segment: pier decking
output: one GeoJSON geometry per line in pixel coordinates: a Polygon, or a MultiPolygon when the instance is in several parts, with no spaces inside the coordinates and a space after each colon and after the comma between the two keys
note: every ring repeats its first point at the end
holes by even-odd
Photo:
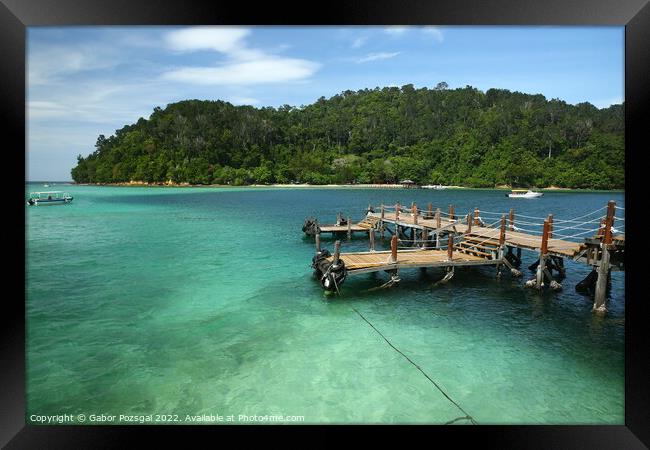
{"type": "MultiPolygon", "coordinates": [[[[412,213],[400,214],[397,220],[393,217],[386,216],[382,219],[380,213],[369,213],[370,217],[378,218],[381,222],[407,228],[412,228],[420,230],[428,230],[434,233],[444,231],[451,231],[461,234],[469,234],[487,240],[499,240],[500,229],[474,225],[470,228],[467,224],[460,221],[441,218],[439,227],[435,219],[424,219],[419,213],[417,220],[412,213]]],[[[541,237],[526,233],[508,230],[505,237],[505,244],[512,247],[540,251],[542,242],[541,237]]],[[[548,238],[548,254],[564,257],[574,257],[584,248],[583,244],[565,240],[548,238]]]]}
{"type": "MultiPolygon", "coordinates": [[[[540,289],[545,286],[561,290],[561,286],[551,275],[556,270],[560,279],[564,277],[564,258],[591,265],[594,271],[575,288],[595,292],[594,310],[603,311],[607,279],[611,270],[624,270],[625,234],[614,235],[615,202],[610,201],[607,206],[586,215],[572,219],[554,220],[552,213],[545,218],[523,216],[523,220],[515,221],[514,209],[508,215],[484,211],[488,218],[484,221],[478,208],[464,216],[457,216],[451,204],[447,214],[429,204],[428,210],[418,209],[415,203],[406,209],[398,204],[393,206],[380,205],[379,210],[369,205],[365,218],[354,225],[349,218],[344,224],[318,227],[315,218],[310,227],[302,227],[305,232],[311,231],[316,237],[317,254],[311,264],[326,290],[338,290],[347,275],[385,271],[391,273],[395,280],[400,269],[443,267],[448,268],[448,279],[453,275],[453,268],[459,266],[496,266],[498,277],[504,267],[508,267],[513,275],[520,277],[521,249],[539,253],[538,261],[529,268],[536,271],[536,278],[526,282],[526,286],[540,289]],[[334,256],[320,251],[320,232],[345,233],[350,239],[352,232],[366,232],[370,240],[370,251],[345,253],[340,253],[340,241],[336,242],[334,256]],[[392,234],[390,251],[375,251],[375,232],[392,234]],[[594,216],[604,209],[608,209],[604,216],[594,216]],[[542,231],[530,230],[541,225],[542,231]]],[[[341,221],[340,213],[336,223],[341,221]]]]}
{"type": "Polygon", "coordinates": [[[377,223],[376,219],[370,216],[366,216],[363,220],[358,223],[354,224],[349,216],[346,220],[342,220],[340,213],[337,217],[336,223],[331,225],[319,225],[317,220],[313,219],[307,219],[303,228],[303,230],[306,234],[311,235],[326,233],[331,233],[332,235],[341,234],[347,234],[350,238],[353,233],[357,233],[359,232],[366,233],[370,230],[375,228],[377,223]]]}
{"type": "MultiPolygon", "coordinates": [[[[399,251],[397,261],[391,260],[391,251],[362,252],[348,253],[342,253],[339,257],[345,264],[349,275],[362,273],[366,273],[404,268],[423,268],[480,265],[496,265],[502,261],[489,259],[472,255],[460,253],[454,254],[450,260],[446,250],[433,250],[407,250],[399,251]]],[[[326,259],[331,262],[334,258],[333,256],[326,259]]]]}
{"type": "Polygon", "coordinates": [[[358,224],[352,224],[348,227],[347,225],[325,225],[319,226],[321,233],[347,233],[348,231],[353,232],[367,232],[372,227],[364,227],[358,224]]]}

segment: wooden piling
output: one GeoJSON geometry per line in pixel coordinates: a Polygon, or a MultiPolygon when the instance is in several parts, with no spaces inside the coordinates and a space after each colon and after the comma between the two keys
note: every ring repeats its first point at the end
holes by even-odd
{"type": "Polygon", "coordinates": [[[612,242],[612,228],[614,220],[615,208],[615,201],[608,201],[607,213],[605,222],[604,243],[609,246],[612,242]]]}
{"type": "Polygon", "coordinates": [[[553,214],[549,214],[547,218],[549,225],[548,238],[552,238],[553,236],[553,214]]]}
{"type": "Polygon", "coordinates": [[[546,258],[544,255],[540,255],[539,263],[537,267],[536,278],[536,287],[537,289],[541,289],[543,285],[544,278],[544,274],[546,258]]]}
{"type": "Polygon", "coordinates": [[[399,201],[395,206],[395,221],[397,222],[399,219],[400,206],[399,201]]]}
{"type": "Polygon", "coordinates": [[[432,208],[432,204],[430,201],[428,204],[428,218],[431,218],[433,215],[432,208]]]}
{"type": "Polygon", "coordinates": [[[397,251],[398,241],[397,234],[394,234],[391,239],[391,261],[394,263],[398,262],[397,261],[397,251]]]}
{"type": "Polygon", "coordinates": [[[606,311],[605,303],[606,299],[607,282],[609,274],[609,263],[610,257],[608,245],[602,244],[602,248],[600,264],[597,269],[598,274],[596,282],[595,296],[594,300],[593,311],[601,312],[601,313],[606,311]]]}
{"type": "Polygon", "coordinates": [[[351,239],[352,232],[351,231],[351,217],[348,216],[347,221],[347,234],[348,240],[351,239]]]}
{"type": "Polygon", "coordinates": [[[436,211],[435,215],[436,223],[436,227],[437,229],[441,228],[441,212],[440,208],[437,208],[436,211]]]}
{"type": "Polygon", "coordinates": [[[424,227],[423,228],[421,233],[422,247],[424,248],[426,247],[428,238],[428,229],[424,227]]]}
{"type": "Polygon", "coordinates": [[[448,260],[451,261],[453,257],[454,245],[454,240],[453,242],[454,235],[453,231],[448,234],[448,246],[447,248],[448,260]]]}
{"type": "Polygon", "coordinates": [[[412,208],[412,212],[414,224],[417,225],[418,223],[418,213],[417,206],[414,201],[412,208]]]}
{"type": "Polygon", "coordinates": [[[500,247],[503,247],[505,243],[506,233],[506,220],[505,215],[502,215],[501,219],[500,230],[499,243],[500,247]]]}
{"type": "Polygon", "coordinates": [[[601,313],[606,311],[605,303],[606,299],[607,282],[610,270],[610,258],[609,247],[612,241],[612,229],[615,212],[615,201],[608,201],[607,214],[605,220],[605,226],[603,234],[603,241],[601,244],[601,257],[598,269],[598,275],[596,283],[595,296],[593,310],[601,313]]]}
{"type": "Polygon", "coordinates": [[[542,238],[541,247],[541,255],[546,255],[547,253],[548,246],[549,224],[548,219],[544,221],[542,238]]]}
{"type": "Polygon", "coordinates": [[[541,289],[543,284],[546,259],[547,255],[548,235],[549,225],[548,220],[544,220],[542,239],[539,263],[537,267],[536,278],[536,288],[541,289]]]}
{"type": "Polygon", "coordinates": [[[370,251],[375,251],[375,233],[373,228],[370,228],[369,231],[369,239],[370,251]]]}
{"type": "Polygon", "coordinates": [[[478,226],[479,224],[480,226],[479,216],[480,218],[480,212],[478,208],[475,208],[474,211],[474,224],[478,226]]]}
{"type": "Polygon", "coordinates": [[[468,213],[466,218],[467,224],[467,228],[466,232],[469,233],[471,232],[472,222],[473,222],[471,213],[472,212],[468,213]]]}
{"type": "Polygon", "coordinates": [[[335,243],[334,247],[333,264],[333,265],[337,265],[339,261],[340,253],[340,249],[341,241],[339,240],[338,239],[335,243]]]}
{"type": "Polygon", "coordinates": [[[514,224],[515,216],[514,209],[511,208],[509,214],[509,227],[510,231],[514,231],[514,224]]]}
{"type": "Polygon", "coordinates": [[[450,220],[454,220],[455,218],[455,210],[453,205],[451,203],[449,206],[449,218],[450,220]]]}
{"type": "Polygon", "coordinates": [[[315,241],[316,251],[317,253],[320,252],[321,249],[320,244],[320,233],[316,233],[315,236],[315,241]]]}

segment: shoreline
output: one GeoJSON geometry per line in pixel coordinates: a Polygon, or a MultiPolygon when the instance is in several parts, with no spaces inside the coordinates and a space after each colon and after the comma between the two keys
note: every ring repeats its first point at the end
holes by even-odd
{"type": "MultiPolygon", "coordinates": [[[[70,182],[70,185],[85,186],[130,187],[150,187],[173,188],[274,188],[286,189],[288,188],[309,189],[392,189],[415,190],[428,190],[432,191],[447,190],[493,190],[508,191],[513,189],[512,187],[503,185],[486,188],[478,188],[462,186],[446,186],[442,189],[435,189],[407,187],[400,184],[335,184],[317,185],[304,183],[302,184],[260,184],[240,185],[240,186],[216,184],[204,185],[203,184],[195,185],[188,183],[157,183],[135,182],[107,183],[80,183],[70,182]]],[[[536,188],[533,190],[552,192],[624,192],[624,189],[596,189],[574,188],[565,188],[554,186],[536,188]]]]}

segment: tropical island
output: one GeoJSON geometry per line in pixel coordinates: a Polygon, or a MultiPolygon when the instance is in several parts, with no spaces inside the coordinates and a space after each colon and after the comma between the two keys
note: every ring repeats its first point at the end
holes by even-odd
{"type": "Polygon", "coordinates": [[[77,157],[78,161],[71,174],[75,183],[233,185],[308,183],[315,185],[338,184],[392,184],[406,178],[418,183],[490,188],[498,186],[526,187],[530,186],[581,189],[622,189],[624,185],[624,104],[599,109],[589,103],[569,104],[561,100],[501,89],[490,89],[484,92],[470,86],[453,90],[442,82],[433,88],[416,89],[412,85],[345,91],[328,99],[321,97],[311,105],[272,107],[235,106],[225,101],[186,100],[155,108],[150,117],[125,126],[109,137],[99,136],[92,154],[77,157]]]}

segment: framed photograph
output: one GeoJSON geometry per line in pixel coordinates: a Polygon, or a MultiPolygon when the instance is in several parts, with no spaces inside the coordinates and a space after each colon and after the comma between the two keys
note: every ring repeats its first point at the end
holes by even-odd
{"type": "Polygon", "coordinates": [[[460,440],[470,436],[500,448],[646,448],[649,444],[647,336],[642,286],[639,221],[644,122],[647,117],[650,7],[643,1],[554,4],[502,1],[491,4],[360,2],[323,7],[316,16],[285,7],[163,2],[117,4],[3,0],[0,10],[0,41],[4,61],[1,88],[7,136],[15,137],[7,167],[25,177],[12,183],[11,205],[25,239],[8,239],[26,264],[9,264],[9,279],[26,295],[7,295],[3,336],[2,445],[8,448],[114,446],[155,427],[166,435],[202,430],[311,432],[356,429],[350,425],[381,425],[460,440]]]}

